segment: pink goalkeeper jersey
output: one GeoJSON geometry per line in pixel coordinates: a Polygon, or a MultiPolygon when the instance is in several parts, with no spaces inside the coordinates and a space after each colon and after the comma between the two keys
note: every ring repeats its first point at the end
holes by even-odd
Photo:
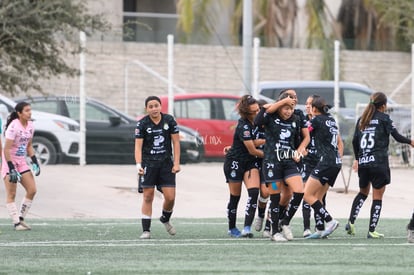
{"type": "Polygon", "coordinates": [[[13,161],[21,160],[25,160],[27,150],[27,146],[30,139],[33,138],[34,133],[33,122],[29,120],[26,128],[22,125],[19,119],[14,119],[10,124],[5,132],[5,138],[14,141],[10,152],[12,160],[13,161]]]}

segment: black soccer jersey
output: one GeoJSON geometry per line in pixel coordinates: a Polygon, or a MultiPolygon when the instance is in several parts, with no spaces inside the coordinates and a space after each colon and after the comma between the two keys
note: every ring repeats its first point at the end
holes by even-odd
{"type": "MultiPolygon", "coordinates": [[[[313,166],[314,166],[318,163],[319,159],[316,153],[316,149],[314,136],[312,134],[310,137],[310,141],[307,147],[307,155],[303,158],[303,162],[306,164],[313,166]]],[[[310,120],[307,120],[307,128],[310,124],[310,120]]]]}
{"type": "MultiPolygon", "coordinates": [[[[358,120],[353,138],[353,144],[355,157],[358,161],[359,166],[364,167],[374,167],[385,164],[388,165],[388,156],[389,136],[398,133],[389,115],[382,112],[376,111],[366,128],[361,132],[358,127],[360,121],[360,117],[358,120]]],[[[407,138],[406,144],[410,142],[407,138]]]]}
{"type": "Polygon", "coordinates": [[[264,151],[265,159],[274,162],[279,161],[285,159],[292,159],[296,151],[297,141],[300,135],[300,123],[299,119],[296,115],[292,115],[288,120],[281,119],[277,112],[270,114],[264,113],[266,112],[262,110],[258,115],[256,122],[259,127],[264,126],[265,130],[266,142],[264,147],[264,151]]]}
{"type": "Polygon", "coordinates": [[[171,134],[175,134],[180,132],[179,131],[175,120],[170,114],[161,114],[162,117],[160,122],[156,124],[152,121],[148,115],[138,121],[135,132],[135,138],[143,138],[142,155],[142,161],[151,163],[152,162],[156,162],[163,161],[169,158],[171,159],[173,154],[171,140],[171,134]]]}
{"type": "Polygon", "coordinates": [[[332,167],[333,166],[340,167],[342,162],[338,150],[338,146],[337,142],[339,133],[336,121],[330,114],[322,114],[314,117],[310,122],[309,128],[312,140],[313,138],[316,150],[316,155],[318,158],[321,165],[332,167]]]}
{"type": "Polygon", "coordinates": [[[237,126],[233,138],[233,142],[231,147],[227,154],[226,153],[226,158],[232,159],[236,159],[245,161],[254,160],[256,157],[250,154],[243,142],[249,140],[254,140],[255,136],[253,133],[254,125],[246,119],[239,118],[237,126]]]}

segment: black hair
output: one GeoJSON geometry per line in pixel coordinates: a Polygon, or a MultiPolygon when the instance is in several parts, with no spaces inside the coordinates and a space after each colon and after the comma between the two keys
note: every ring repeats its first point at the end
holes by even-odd
{"type": "Polygon", "coordinates": [[[5,126],[5,130],[6,130],[11,122],[19,117],[18,114],[18,113],[22,113],[24,107],[29,106],[30,106],[30,104],[26,102],[19,102],[15,107],[13,112],[10,113],[7,119],[6,125],[5,126]]]}
{"type": "Polygon", "coordinates": [[[317,96],[313,98],[312,103],[312,107],[315,107],[319,112],[323,114],[327,114],[330,108],[331,110],[332,106],[327,104],[325,99],[324,98],[320,96],[317,96]]]}
{"type": "Polygon", "coordinates": [[[148,102],[154,100],[158,101],[160,104],[161,106],[161,101],[159,97],[155,96],[150,96],[146,98],[145,101],[145,107],[147,107],[148,102]]]}
{"type": "Polygon", "coordinates": [[[237,106],[238,106],[238,112],[240,116],[244,119],[246,119],[250,113],[250,105],[257,104],[258,104],[257,100],[253,97],[250,95],[245,95],[241,97],[237,106]]]}
{"type": "Polygon", "coordinates": [[[370,102],[369,103],[365,109],[362,115],[358,126],[361,131],[365,129],[368,125],[372,118],[376,110],[387,103],[387,97],[384,93],[380,92],[375,92],[377,93],[372,94],[370,98],[370,102]]]}
{"type": "Polygon", "coordinates": [[[279,92],[279,99],[280,97],[281,96],[286,93],[286,92],[291,90],[296,92],[295,89],[291,88],[287,88],[282,90],[279,92]]]}

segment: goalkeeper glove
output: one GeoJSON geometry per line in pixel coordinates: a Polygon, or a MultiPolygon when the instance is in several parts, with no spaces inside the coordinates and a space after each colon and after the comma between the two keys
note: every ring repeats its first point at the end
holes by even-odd
{"type": "Polygon", "coordinates": [[[16,183],[21,180],[21,175],[15,168],[12,162],[10,161],[8,161],[9,171],[9,181],[12,183],[16,183]]]}
{"type": "Polygon", "coordinates": [[[40,174],[40,167],[38,163],[38,161],[35,155],[31,157],[32,162],[31,166],[32,164],[32,170],[35,176],[41,175],[40,174]]]}

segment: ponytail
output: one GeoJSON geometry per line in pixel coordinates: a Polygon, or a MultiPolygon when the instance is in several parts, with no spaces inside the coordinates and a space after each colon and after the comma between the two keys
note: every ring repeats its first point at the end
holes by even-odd
{"type": "Polygon", "coordinates": [[[23,109],[30,104],[26,102],[21,102],[17,104],[16,105],[14,109],[16,109],[12,112],[11,112],[7,119],[4,132],[6,131],[11,122],[19,117],[18,113],[22,113],[23,109]]]}
{"type": "Polygon", "coordinates": [[[313,100],[312,101],[312,107],[314,107],[322,114],[327,114],[332,107],[332,106],[327,104],[325,99],[323,97],[319,96],[314,96],[313,100]]]}
{"type": "Polygon", "coordinates": [[[6,123],[4,132],[6,131],[10,123],[14,120],[18,118],[18,115],[16,111],[12,111],[14,112],[10,113],[9,117],[8,115],[7,121],[6,123]]]}
{"type": "Polygon", "coordinates": [[[358,127],[361,131],[365,129],[369,124],[376,110],[378,109],[385,104],[387,104],[387,98],[385,94],[381,92],[377,92],[371,95],[369,104],[366,107],[361,117],[358,127]]]}

